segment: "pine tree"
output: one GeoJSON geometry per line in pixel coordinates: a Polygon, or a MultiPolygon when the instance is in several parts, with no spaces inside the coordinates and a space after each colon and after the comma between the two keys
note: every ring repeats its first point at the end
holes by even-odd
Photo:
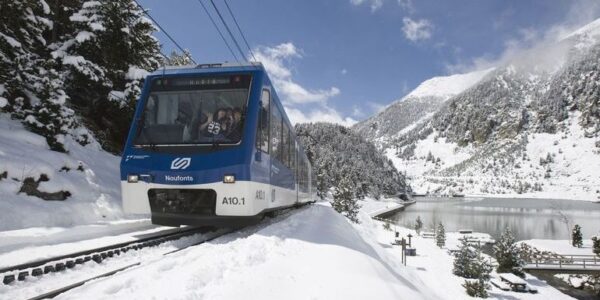
{"type": "Polygon", "coordinates": [[[600,236],[595,236],[591,238],[592,240],[593,246],[592,244],[593,251],[596,255],[600,256],[600,236]]]}
{"type": "Polygon", "coordinates": [[[16,0],[12,1],[0,1],[0,96],[6,99],[2,110],[11,113],[13,117],[20,119],[25,117],[23,110],[31,108],[31,103],[38,100],[31,92],[37,78],[37,66],[42,60],[40,53],[44,49],[46,42],[43,37],[43,31],[49,27],[51,23],[41,16],[45,13],[45,2],[33,0],[16,0]]]}
{"type": "Polygon", "coordinates": [[[3,110],[9,112],[17,119],[23,119],[23,123],[32,131],[45,137],[51,150],[64,152],[66,149],[64,143],[65,134],[69,133],[71,128],[75,126],[75,120],[73,112],[67,105],[68,97],[62,88],[64,84],[59,66],[51,56],[46,37],[57,25],[48,18],[52,17],[49,5],[43,1],[35,1],[19,0],[17,1],[5,1],[0,4],[0,9],[2,13],[0,25],[0,77],[0,94],[4,94],[8,100],[3,110]]]}
{"type": "Polygon", "coordinates": [[[169,56],[169,57],[164,59],[164,63],[165,65],[174,66],[182,66],[189,65],[193,64],[191,53],[186,49],[185,48],[183,53],[176,52],[178,51],[173,50],[169,56]]]}
{"type": "Polygon", "coordinates": [[[55,69],[56,65],[55,60],[49,59],[42,69],[40,68],[40,76],[38,77],[39,87],[37,94],[40,100],[30,111],[26,111],[26,116],[24,122],[30,129],[31,131],[44,136],[51,150],[62,152],[66,152],[67,150],[64,144],[65,137],[75,125],[74,112],[66,106],[68,97],[62,88],[64,83],[55,69]]]}
{"type": "Polygon", "coordinates": [[[495,257],[498,263],[497,271],[500,273],[510,272],[516,275],[520,276],[524,276],[522,269],[524,263],[519,254],[518,249],[515,243],[515,239],[510,229],[507,226],[501,237],[494,247],[494,251],[495,257]]]}
{"type": "MultiPolygon", "coordinates": [[[[54,45],[52,55],[61,62],[65,70],[65,90],[74,109],[86,118],[86,123],[99,137],[103,137],[103,146],[108,150],[119,152],[126,136],[137,99],[140,95],[142,81],[145,75],[159,66],[161,61],[159,43],[151,34],[156,30],[140,9],[132,0],[115,0],[113,1],[84,1],[79,7],[75,8],[69,18],[71,31],[65,34],[54,45]]],[[[62,9],[60,4],[52,7],[55,12],[62,9]]]]}
{"type": "Polygon", "coordinates": [[[421,216],[417,216],[417,218],[415,222],[415,230],[418,235],[420,235],[421,230],[423,226],[423,223],[420,217],[421,216]]]}
{"type": "Polygon", "coordinates": [[[333,197],[332,207],[337,211],[342,214],[355,223],[359,223],[357,216],[360,207],[352,191],[352,183],[348,178],[344,177],[338,183],[335,189],[333,197]]]}
{"type": "Polygon", "coordinates": [[[576,247],[581,248],[583,244],[583,240],[581,231],[581,227],[577,224],[575,224],[572,231],[572,243],[573,247],[576,247]]]}
{"type": "Polygon", "coordinates": [[[485,281],[489,280],[489,275],[492,270],[491,264],[484,259],[481,254],[481,248],[470,245],[466,237],[460,238],[461,245],[458,252],[454,256],[454,266],[453,273],[458,276],[471,279],[482,279],[485,281]]]}
{"type": "Polygon", "coordinates": [[[489,297],[488,296],[487,289],[487,284],[482,280],[468,280],[462,285],[465,289],[467,294],[472,297],[485,298],[489,297]]]}
{"type": "Polygon", "coordinates": [[[440,222],[437,227],[436,232],[435,239],[436,237],[436,245],[441,248],[445,246],[446,237],[445,234],[445,230],[443,224],[440,222]]]}

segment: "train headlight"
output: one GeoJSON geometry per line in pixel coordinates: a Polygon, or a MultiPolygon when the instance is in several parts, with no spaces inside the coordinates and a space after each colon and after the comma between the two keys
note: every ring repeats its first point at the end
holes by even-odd
{"type": "Polygon", "coordinates": [[[233,175],[224,175],[223,180],[224,183],[235,183],[235,176],[233,175]]]}
{"type": "Polygon", "coordinates": [[[128,184],[129,183],[137,183],[139,181],[139,177],[138,175],[130,174],[127,177],[128,184]]]}

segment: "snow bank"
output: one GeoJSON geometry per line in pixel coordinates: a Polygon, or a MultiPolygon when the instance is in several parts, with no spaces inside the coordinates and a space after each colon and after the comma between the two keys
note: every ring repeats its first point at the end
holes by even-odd
{"type": "Polygon", "coordinates": [[[536,239],[531,240],[524,240],[519,243],[525,243],[541,251],[547,251],[566,256],[571,255],[594,255],[592,245],[592,241],[589,239],[584,239],[582,248],[573,247],[570,240],[558,240],[536,239]]]}
{"type": "Polygon", "coordinates": [[[57,299],[145,299],[149,298],[162,299],[440,299],[439,295],[432,294],[427,286],[416,277],[413,270],[400,266],[399,261],[391,260],[379,243],[369,238],[360,225],[354,226],[326,204],[317,204],[302,210],[277,223],[243,230],[237,233],[225,236],[201,246],[190,248],[134,270],[115,275],[108,280],[101,280],[66,294],[57,299]]]}
{"type": "Polygon", "coordinates": [[[124,217],[121,208],[119,170],[119,158],[102,150],[95,141],[84,147],[69,138],[65,142],[69,150],[68,154],[50,151],[44,138],[26,130],[20,122],[12,120],[5,114],[0,115],[0,176],[6,171],[6,178],[0,179],[0,230],[20,229],[31,227],[66,227],[92,223],[102,220],[116,220],[124,217]],[[64,201],[47,201],[19,192],[25,178],[30,177],[37,181],[43,174],[47,175],[50,181],[40,182],[39,190],[50,193],[64,190],[72,194],[64,201]]]}

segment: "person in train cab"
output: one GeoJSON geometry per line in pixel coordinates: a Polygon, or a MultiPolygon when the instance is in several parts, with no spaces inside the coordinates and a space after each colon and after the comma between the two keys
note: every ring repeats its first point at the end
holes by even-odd
{"type": "Polygon", "coordinates": [[[207,127],[212,120],[212,115],[208,115],[202,111],[199,111],[196,116],[192,121],[192,124],[193,132],[191,132],[191,137],[195,137],[196,140],[200,140],[205,134],[206,130],[207,127]]]}
{"type": "Polygon", "coordinates": [[[228,132],[227,138],[234,142],[238,142],[241,138],[242,132],[242,112],[240,108],[237,107],[233,109],[232,124],[231,123],[229,134],[228,132]]]}
{"type": "Polygon", "coordinates": [[[231,108],[227,108],[226,111],[226,117],[224,121],[226,124],[225,129],[226,127],[225,134],[226,135],[227,135],[231,132],[232,128],[233,120],[233,111],[231,108]]]}
{"type": "Polygon", "coordinates": [[[227,114],[225,109],[219,108],[213,115],[211,120],[206,127],[205,132],[204,130],[206,136],[213,138],[219,137],[223,137],[223,133],[227,130],[226,116],[227,114]]]}

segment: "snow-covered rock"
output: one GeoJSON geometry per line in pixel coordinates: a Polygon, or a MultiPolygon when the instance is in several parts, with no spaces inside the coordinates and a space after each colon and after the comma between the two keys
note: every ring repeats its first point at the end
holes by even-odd
{"type": "Polygon", "coordinates": [[[19,229],[31,227],[43,227],[70,226],[93,223],[102,220],[114,220],[124,217],[121,209],[119,169],[119,158],[102,150],[97,142],[82,146],[68,137],[64,140],[69,149],[69,154],[51,151],[43,137],[27,131],[20,122],[10,119],[7,114],[0,114],[0,209],[1,213],[0,230],[19,229]],[[44,175],[50,180],[40,182],[38,189],[43,192],[53,193],[59,191],[67,191],[71,194],[65,201],[48,201],[20,192],[26,178],[30,177],[37,181],[44,175]]]}

